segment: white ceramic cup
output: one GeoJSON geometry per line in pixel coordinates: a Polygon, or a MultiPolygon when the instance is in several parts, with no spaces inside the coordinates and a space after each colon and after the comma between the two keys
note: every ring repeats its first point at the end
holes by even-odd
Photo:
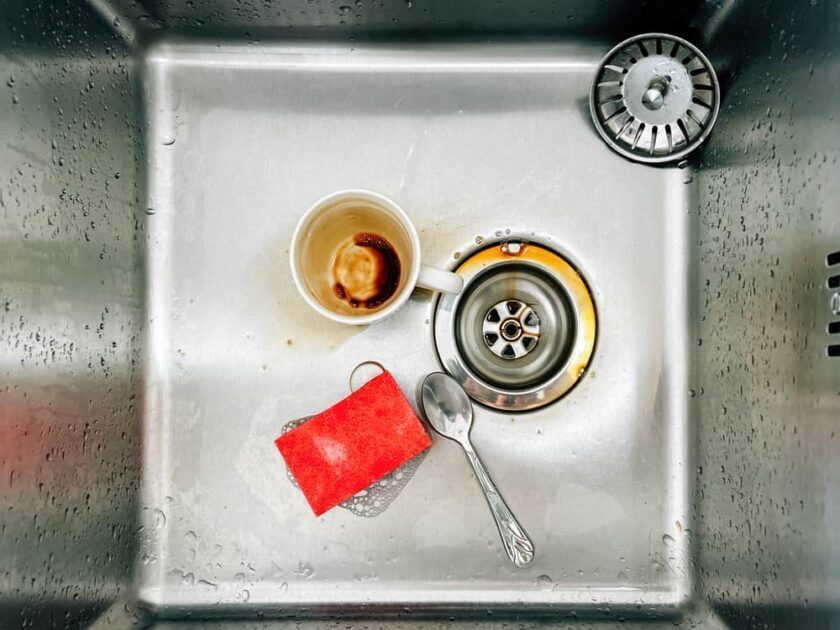
{"type": "Polygon", "coordinates": [[[302,297],[316,311],[332,320],[346,324],[363,325],[378,321],[391,315],[405,303],[416,286],[445,293],[458,293],[463,287],[463,278],[451,272],[422,264],[420,242],[416,229],[407,215],[397,204],[380,194],[364,190],[342,190],[322,198],[305,212],[295,228],[290,249],[291,268],[295,284],[302,297]],[[339,247],[360,232],[378,234],[391,244],[399,259],[399,279],[395,292],[379,306],[374,308],[354,307],[337,297],[334,291],[333,264],[339,247]]]}

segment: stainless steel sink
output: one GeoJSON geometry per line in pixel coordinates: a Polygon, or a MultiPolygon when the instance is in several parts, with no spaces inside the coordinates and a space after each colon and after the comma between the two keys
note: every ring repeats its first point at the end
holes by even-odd
{"type": "Polygon", "coordinates": [[[840,548],[834,525],[840,504],[840,363],[831,304],[840,232],[836,63],[840,10],[829,2],[800,6],[743,2],[669,4],[599,3],[263,3],[66,0],[56,3],[9,2],[0,11],[3,89],[0,200],[0,430],[0,533],[0,623],[41,627],[209,624],[209,620],[264,620],[324,627],[335,617],[407,627],[475,627],[583,620],[609,625],[619,620],[707,627],[831,625],[839,620],[840,548]],[[272,441],[292,422],[323,409],[348,393],[348,374],[362,360],[382,362],[412,399],[423,374],[442,368],[434,340],[437,296],[419,290],[396,316],[366,328],[346,327],[318,317],[296,293],[287,263],[291,232],[300,214],[319,197],[341,188],[369,188],[397,200],[419,228],[425,262],[454,269],[476,252],[512,242],[540,244],[570,260],[592,292],[599,326],[594,354],[581,380],[557,402],[526,412],[476,405],[474,440],[504,495],[535,543],[538,558],[527,570],[510,566],[463,454],[444,439],[361,501],[372,510],[337,508],[316,519],[289,477],[272,441]],[[590,122],[589,84],[603,56],[623,37],[654,30],[673,32],[699,46],[715,66],[723,86],[718,124],[706,145],[684,162],[659,168],[630,162],[609,149],[590,122]]]}

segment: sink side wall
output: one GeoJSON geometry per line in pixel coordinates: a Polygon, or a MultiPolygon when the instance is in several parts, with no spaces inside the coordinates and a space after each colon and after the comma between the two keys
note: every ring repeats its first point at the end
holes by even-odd
{"type": "Polygon", "coordinates": [[[353,39],[378,38],[422,38],[448,36],[460,37],[487,34],[552,34],[575,38],[606,38],[616,41],[639,32],[657,30],[682,34],[697,32],[710,8],[698,0],[676,3],[665,0],[649,0],[643,12],[633,0],[529,0],[525,2],[491,2],[471,0],[400,0],[392,2],[377,0],[353,0],[330,2],[303,0],[285,0],[281,3],[258,0],[143,0],[139,4],[131,0],[93,0],[98,4],[112,7],[117,14],[132,15],[141,31],[159,26],[167,33],[190,34],[204,37],[221,35],[265,41],[270,39],[298,37],[353,39]]]}
{"type": "Polygon", "coordinates": [[[138,206],[141,147],[132,60],[121,42],[86,4],[75,2],[31,2],[13,0],[0,7],[0,323],[0,558],[0,627],[66,627],[83,620],[123,589],[130,577],[136,545],[136,491],[139,479],[138,386],[137,353],[142,314],[142,239],[144,215],[138,206]]]}
{"type": "Polygon", "coordinates": [[[699,241],[696,252],[696,368],[694,405],[699,419],[699,466],[696,471],[696,505],[699,516],[700,581],[712,602],[733,617],[735,625],[753,623],[766,607],[804,609],[837,606],[840,589],[840,428],[840,358],[827,358],[829,307],[827,252],[840,250],[840,181],[837,176],[840,157],[839,8],[835,2],[738,4],[711,36],[710,48],[720,59],[725,94],[718,124],[701,159],[698,216],[699,241]]]}

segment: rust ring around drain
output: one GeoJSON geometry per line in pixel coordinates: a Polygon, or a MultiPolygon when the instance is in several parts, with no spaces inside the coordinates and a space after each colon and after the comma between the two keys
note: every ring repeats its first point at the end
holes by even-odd
{"type": "Polygon", "coordinates": [[[508,411],[522,411],[540,408],[562,397],[580,380],[590,363],[594,352],[598,325],[594,299],[583,277],[563,256],[541,245],[512,239],[485,248],[466,258],[454,272],[464,277],[465,289],[457,295],[444,295],[439,298],[436,308],[434,327],[436,345],[443,368],[458,381],[475,401],[493,408],[508,411]],[[457,322],[465,295],[468,296],[471,288],[489,273],[511,268],[515,265],[527,273],[544,274],[561,288],[570,305],[574,321],[567,353],[561,365],[539,382],[522,387],[506,387],[481,376],[470,364],[459,347],[457,322]]]}

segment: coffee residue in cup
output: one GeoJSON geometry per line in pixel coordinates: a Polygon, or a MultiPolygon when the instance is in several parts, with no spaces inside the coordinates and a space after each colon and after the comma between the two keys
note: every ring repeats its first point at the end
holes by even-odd
{"type": "Polygon", "coordinates": [[[375,233],[363,232],[357,234],[338,249],[333,265],[333,290],[335,295],[355,308],[376,308],[392,297],[398,289],[401,267],[399,258],[393,246],[383,237],[375,233]]]}

